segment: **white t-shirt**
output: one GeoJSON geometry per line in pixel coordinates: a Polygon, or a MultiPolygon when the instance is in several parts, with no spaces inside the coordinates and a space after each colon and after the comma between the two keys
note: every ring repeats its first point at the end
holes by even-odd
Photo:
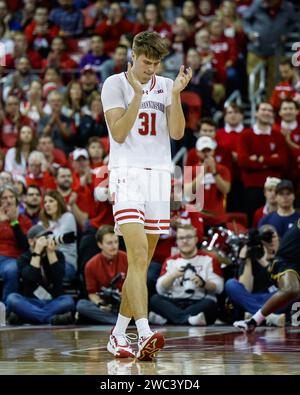
{"type": "MultiPolygon", "coordinates": [[[[135,122],[124,143],[120,144],[113,139],[110,130],[109,132],[110,144],[109,169],[120,167],[133,167],[148,168],[171,171],[171,159],[170,138],[167,123],[166,108],[171,105],[171,96],[173,81],[167,78],[158,76],[154,76],[148,83],[143,85],[144,91],[139,111],[135,122]]],[[[104,113],[113,108],[122,108],[127,109],[134,96],[134,91],[127,79],[126,73],[120,73],[109,77],[104,82],[101,96],[104,113]]]]}

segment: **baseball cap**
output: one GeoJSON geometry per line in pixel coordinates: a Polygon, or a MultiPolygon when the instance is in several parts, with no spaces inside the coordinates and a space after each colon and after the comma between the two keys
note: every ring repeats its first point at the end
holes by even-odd
{"type": "Polygon", "coordinates": [[[203,136],[199,137],[196,143],[196,149],[199,151],[201,151],[206,148],[213,150],[217,147],[217,143],[211,138],[207,136],[203,136]]]}
{"type": "Polygon", "coordinates": [[[264,185],[264,188],[269,188],[276,187],[281,181],[281,179],[274,177],[267,177],[264,185]]]}
{"type": "Polygon", "coordinates": [[[72,153],[73,160],[77,160],[81,157],[84,157],[85,159],[89,159],[89,155],[87,150],[83,148],[79,148],[75,149],[72,153]]]}
{"type": "Polygon", "coordinates": [[[89,64],[85,65],[81,70],[80,73],[83,74],[86,72],[91,72],[96,73],[95,67],[93,65],[89,64]]]}
{"type": "Polygon", "coordinates": [[[275,192],[278,193],[279,193],[283,190],[286,189],[293,193],[294,193],[294,188],[293,183],[289,180],[283,180],[279,183],[277,184],[275,192]]]}
{"type": "Polygon", "coordinates": [[[43,225],[38,224],[33,226],[32,226],[27,233],[28,240],[29,239],[33,239],[38,237],[45,236],[51,234],[52,234],[52,232],[46,229],[43,225]]]}

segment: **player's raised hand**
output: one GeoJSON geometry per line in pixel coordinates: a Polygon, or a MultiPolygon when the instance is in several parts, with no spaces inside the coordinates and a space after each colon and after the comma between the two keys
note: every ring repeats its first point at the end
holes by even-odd
{"type": "Polygon", "coordinates": [[[185,89],[192,77],[192,70],[190,67],[185,70],[185,67],[182,65],[176,78],[173,85],[173,93],[179,93],[183,90],[185,89]]]}
{"type": "Polygon", "coordinates": [[[127,77],[130,84],[134,90],[135,94],[140,95],[144,94],[143,93],[143,88],[141,83],[137,80],[132,71],[132,67],[130,62],[128,62],[127,77]]]}

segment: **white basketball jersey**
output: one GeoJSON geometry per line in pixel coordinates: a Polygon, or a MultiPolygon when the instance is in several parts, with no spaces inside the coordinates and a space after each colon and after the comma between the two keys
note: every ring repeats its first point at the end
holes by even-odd
{"type": "MultiPolygon", "coordinates": [[[[133,167],[150,168],[171,171],[171,159],[170,138],[167,123],[166,108],[171,105],[171,96],[173,81],[167,78],[154,75],[148,83],[143,85],[144,92],[136,120],[124,143],[120,144],[113,139],[109,129],[110,144],[109,165],[109,169],[120,167],[133,167]]],[[[122,108],[127,109],[134,96],[134,91],[127,79],[126,73],[120,73],[109,77],[104,82],[101,96],[104,113],[109,110],[115,108],[122,108]]]]}

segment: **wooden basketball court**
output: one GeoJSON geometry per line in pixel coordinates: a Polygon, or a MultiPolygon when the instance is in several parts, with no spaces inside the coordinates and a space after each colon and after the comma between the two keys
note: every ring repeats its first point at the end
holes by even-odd
{"type": "Polygon", "coordinates": [[[199,327],[173,326],[159,328],[166,336],[166,345],[163,351],[158,354],[155,362],[142,362],[131,360],[115,360],[106,350],[106,344],[110,328],[105,326],[71,327],[30,326],[6,327],[0,329],[0,374],[15,374],[94,375],[172,375],[251,374],[259,375],[272,374],[300,374],[300,328],[295,327],[279,328],[259,328],[255,334],[245,336],[230,326],[199,327]]]}

